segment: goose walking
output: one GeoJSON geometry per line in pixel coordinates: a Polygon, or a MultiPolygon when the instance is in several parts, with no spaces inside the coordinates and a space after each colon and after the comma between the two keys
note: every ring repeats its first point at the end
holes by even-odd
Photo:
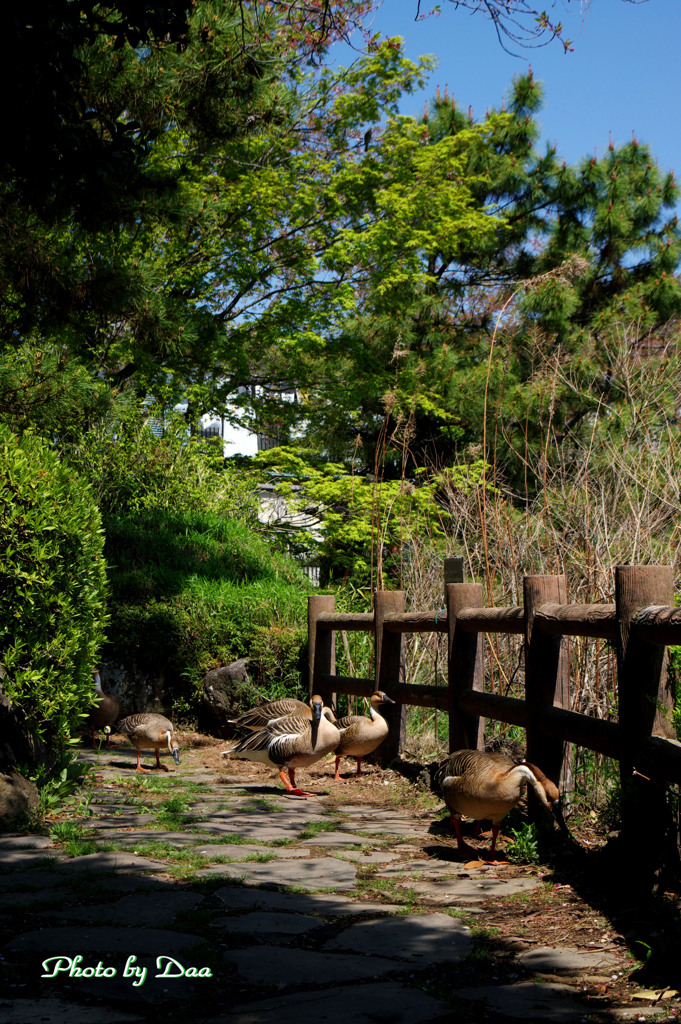
{"type": "Polygon", "coordinates": [[[335,781],[344,781],[339,774],[340,761],[345,756],[354,756],[356,760],[356,777],[362,776],[361,765],[362,758],[375,750],[387,736],[389,729],[387,721],[377,710],[380,706],[395,703],[382,691],[375,691],[370,699],[369,717],[361,715],[349,715],[337,720],[335,724],[341,735],[340,742],[336,748],[335,781]]]}
{"type": "Polygon", "coordinates": [[[160,763],[160,748],[167,748],[173,758],[175,764],[179,764],[179,745],[175,736],[172,723],[162,715],[155,713],[142,713],[129,716],[120,721],[117,726],[117,730],[126,736],[136,749],[137,757],[137,772],[151,771],[140,766],[140,751],[146,749],[154,749],[156,754],[156,768],[167,771],[172,770],[160,763]]]}
{"type": "Polygon", "coordinates": [[[554,813],[561,825],[559,794],[557,787],[534,765],[516,762],[505,754],[470,750],[460,750],[453,753],[440,765],[435,777],[440,786],[444,800],[450,812],[450,820],[456,834],[458,850],[463,854],[477,856],[478,852],[463,841],[460,820],[463,815],[477,821],[488,819],[492,821],[492,842],[489,857],[496,864],[496,843],[501,820],[519,802],[528,784],[532,787],[543,805],[554,813]]]}
{"type": "Polygon", "coordinates": [[[300,796],[312,796],[316,795],[302,790],[295,785],[295,769],[309,766],[335,750],[341,737],[337,727],[323,715],[323,707],[320,699],[315,699],[312,709],[312,718],[295,715],[272,720],[266,727],[252,733],[234,747],[222,753],[229,756],[266,764],[279,770],[279,775],[289,793],[300,796]]]}
{"type": "Polygon", "coordinates": [[[250,709],[234,719],[227,721],[237,728],[245,728],[256,731],[266,728],[270,723],[291,716],[302,717],[312,720],[314,705],[322,702],[322,713],[330,721],[335,721],[331,708],[323,706],[322,698],[317,695],[313,695],[308,703],[292,698],[283,698],[263,704],[255,708],[250,709]]]}
{"type": "Polygon", "coordinates": [[[93,670],[93,680],[98,700],[96,705],[91,709],[86,720],[89,728],[93,747],[95,743],[95,730],[104,730],[106,734],[106,745],[110,746],[110,728],[117,718],[120,710],[119,701],[113,696],[104,692],[102,688],[99,670],[93,670]]]}

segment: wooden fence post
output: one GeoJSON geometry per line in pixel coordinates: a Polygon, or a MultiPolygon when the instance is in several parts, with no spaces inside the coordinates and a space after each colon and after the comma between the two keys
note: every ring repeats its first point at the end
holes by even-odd
{"type": "Polygon", "coordinates": [[[460,556],[452,556],[444,559],[444,575],[445,595],[447,585],[455,583],[464,583],[464,559],[460,556]]]}
{"type": "Polygon", "coordinates": [[[525,632],[525,695],[528,711],[527,742],[527,759],[538,767],[557,784],[562,794],[572,790],[571,749],[563,740],[546,734],[539,726],[540,713],[547,707],[556,706],[569,710],[569,671],[567,641],[564,636],[542,633],[534,624],[535,613],[543,604],[567,604],[567,585],[565,575],[533,576],[524,578],[525,632]]]}
{"type": "Polygon", "coordinates": [[[676,831],[667,808],[665,786],[654,779],[635,774],[637,757],[644,741],[653,735],[675,739],[672,718],[674,702],[667,678],[667,651],[665,646],[648,642],[638,635],[632,621],[636,613],[646,606],[673,605],[673,577],[672,566],[617,566],[615,570],[617,625],[618,696],[620,739],[620,774],[622,789],[622,834],[634,857],[641,886],[647,890],[654,886],[656,874],[669,867],[671,858],[678,859],[676,831]]]}
{"type": "Polygon", "coordinates": [[[464,691],[476,690],[482,692],[484,688],[483,657],[483,634],[477,631],[467,632],[457,626],[457,612],[463,608],[482,608],[484,597],[482,583],[446,583],[446,600],[448,620],[448,673],[449,695],[449,752],[464,748],[484,750],[484,720],[478,716],[465,713],[460,709],[459,698],[464,691]]]}
{"type": "Polygon", "coordinates": [[[335,612],[335,595],[317,595],[308,597],[308,685],[310,695],[317,693],[323,698],[325,706],[335,708],[336,694],[329,689],[328,684],[319,684],[319,673],[335,674],[335,631],[318,629],[317,619],[322,612],[335,612]]]}
{"type": "Polygon", "coordinates": [[[617,566],[615,571],[616,602],[618,637],[618,694],[620,733],[622,741],[621,752],[622,782],[629,779],[635,766],[637,753],[642,741],[653,735],[675,739],[672,721],[674,702],[667,680],[667,651],[664,645],[652,644],[639,637],[632,625],[633,616],[644,607],[659,605],[673,606],[673,575],[671,566],[617,566]]]}
{"type": "MultiPolygon", "coordinates": [[[[389,632],[384,629],[384,616],[389,613],[403,612],[405,608],[405,595],[403,591],[376,591],[374,597],[375,681],[376,689],[382,689],[391,697],[391,683],[404,681],[405,663],[405,642],[403,633],[389,632]]],[[[375,752],[375,757],[378,764],[386,766],[400,754],[406,739],[406,707],[400,703],[384,706],[383,713],[389,725],[389,734],[375,752]]]]}

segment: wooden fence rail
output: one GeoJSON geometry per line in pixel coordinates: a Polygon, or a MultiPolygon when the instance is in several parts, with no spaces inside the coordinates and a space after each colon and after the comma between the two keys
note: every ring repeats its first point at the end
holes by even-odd
{"type": "Polygon", "coordinates": [[[566,791],[572,789],[571,743],[619,760],[623,784],[635,775],[648,777],[654,784],[681,783],[681,745],[675,738],[672,717],[675,701],[668,682],[666,644],[681,644],[681,609],[673,607],[673,578],[670,566],[618,566],[615,570],[615,604],[568,604],[565,576],[529,576],[524,579],[524,605],[505,608],[483,608],[483,586],[463,581],[463,560],[448,559],[445,566],[445,609],[438,611],[406,612],[404,592],[376,592],[373,613],[335,613],[333,595],[308,598],[309,688],[332,703],[337,692],[368,697],[375,688],[385,689],[396,702],[390,710],[390,734],[377,753],[381,763],[389,763],[404,747],[405,705],[436,708],[449,713],[449,749],[482,748],[485,717],[525,728],[528,759],[536,763],[566,791]],[[616,649],[618,722],[602,720],[571,710],[567,644],[570,636],[601,638],[611,642],[616,649]],[[482,632],[524,636],[525,695],[523,699],[485,692],[482,637],[482,632]],[[406,683],[404,634],[428,631],[448,634],[447,687],[406,683]],[[375,667],[371,680],[335,675],[334,635],[337,630],[360,630],[374,633],[375,667]]]}

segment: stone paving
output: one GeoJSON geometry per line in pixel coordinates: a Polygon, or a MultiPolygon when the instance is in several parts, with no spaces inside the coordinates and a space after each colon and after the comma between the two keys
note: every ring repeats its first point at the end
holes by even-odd
{"type": "Polygon", "coordinates": [[[650,1012],[587,1000],[588,979],[609,979],[626,969],[626,950],[553,947],[518,941],[496,950],[485,944],[484,921],[493,926],[495,900],[529,899],[545,886],[537,869],[460,862],[433,829],[433,817],[393,808],[333,804],[323,797],[304,800],[288,797],[276,783],[245,785],[243,779],[197,771],[184,764],[172,775],[135,776],[132,750],[102,753],[88,816],[65,815],[82,844],[74,847],[63,836],[15,835],[0,837],[0,922],[5,932],[0,953],[0,1021],[72,1024],[75,1014],[86,1012],[93,1024],[135,1024],[148,1019],[201,1024],[300,1024],[303,1015],[326,1024],[439,1024],[527,1019],[568,1022],[644,1019],[650,1012]]]}

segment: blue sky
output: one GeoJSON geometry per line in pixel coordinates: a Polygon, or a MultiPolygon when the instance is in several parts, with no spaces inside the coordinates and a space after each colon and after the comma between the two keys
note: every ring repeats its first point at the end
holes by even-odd
{"type": "MultiPolygon", "coordinates": [[[[535,75],[545,85],[545,105],[539,117],[543,139],[556,143],[558,151],[570,164],[595,151],[600,155],[607,149],[610,132],[615,145],[631,140],[633,131],[640,142],[648,143],[662,170],[675,170],[681,184],[681,134],[679,130],[681,99],[681,0],[653,0],[636,4],[615,0],[593,0],[589,6],[576,0],[559,0],[553,8],[547,0],[544,5],[554,21],[562,21],[565,36],[573,41],[574,51],[566,54],[558,41],[529,51],[516,48],[517,58],[502,51],[492,24],[479,13],[473,14],[440,0],[441,14],[415,23],[417,0],[385,0],[374,19],[374,29],[384,35],[400,35],[405,38],[407,55],[413,58],[423,54],[434,54],[440,62],[425,93],[405,98],[401,113],[421,116],[425,99],[433,95],[436,85],[447,86],[462,108],[471,105],[476,116],[483,117],[487,107],[498,106],[516,74],[522,74],[530,63],[535,75]]],[[[422,0],[422,10],[430,9],[435,1],[422,0]]]]}

